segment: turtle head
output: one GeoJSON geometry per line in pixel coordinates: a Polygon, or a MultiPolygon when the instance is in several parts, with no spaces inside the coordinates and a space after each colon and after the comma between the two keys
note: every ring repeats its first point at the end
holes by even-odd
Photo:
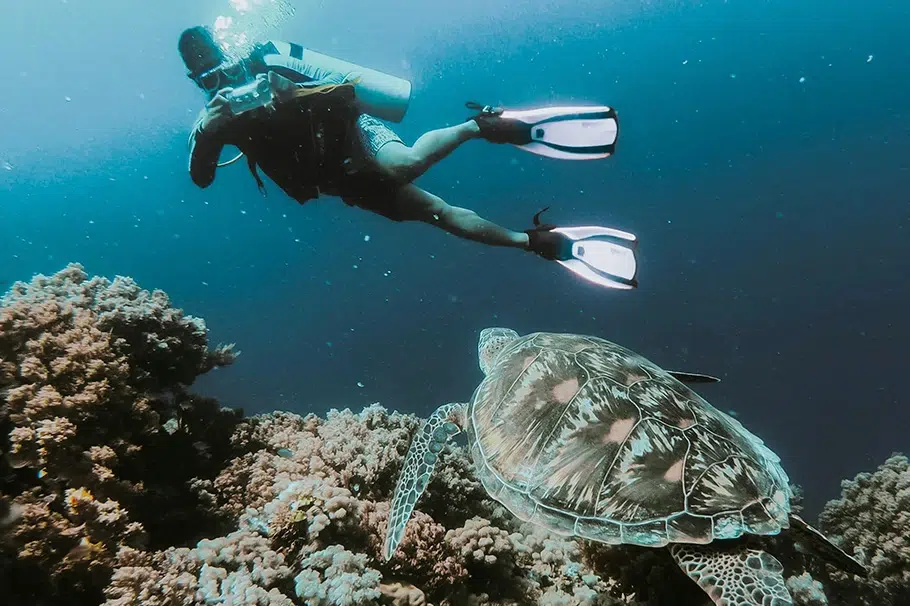
{"type": "Polygon", "coordinates": [[[519,338],[519,334],[513,330],[505,328],[493,327],[495,328],[486,328],[481,331],[478,342],[478,353],[480,366],[485,375],[488,374],[500,352],[510,343],[519,338]]]}

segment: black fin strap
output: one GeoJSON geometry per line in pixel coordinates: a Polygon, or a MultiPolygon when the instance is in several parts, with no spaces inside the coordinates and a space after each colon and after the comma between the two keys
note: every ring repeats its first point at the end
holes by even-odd
{"type": "Polygon", "coordinates": [[[258,188],[262,196],[267,196],[265,185],[258,173],[256,161],[248,155],[247,158],[248,167],[256,182],[258,188]]]}
{"type": "Polygon", "coordinates": [[[556,228],[556,225],[549,224],[545,224],[541,223],[540,218],[541,215],[551,207],[548,206],[539,211],[535,214],[533,218],[534,230],[539,231],[550,231],[556,228]]]}
{"type": "Polygon", "coordinates": [[[482,105],[479,103],[471,101],[465,103],[465,107],[470,110],[479,112],[482,114],[497,115],[497,116],[502,114],[504,110],[500,107],[496,107],[488,105],[482,105]]]}

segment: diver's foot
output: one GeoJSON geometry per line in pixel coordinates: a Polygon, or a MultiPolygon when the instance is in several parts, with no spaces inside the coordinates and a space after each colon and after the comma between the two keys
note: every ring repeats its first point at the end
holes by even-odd
{"type": "Polygon", "coordinates": [[[529,239],[527,249],[544,258],[550,260],[564,261],[572,258],[573,240],[563,233],[555,231],[556,225],[540,224],[540,216],[546,208],[535,214],[533,220],[535,227],[525,231],[529,239]]]}
{"type": "Polygon", "coordinates": [[[529,243],[528,247],[530,251],[546,259],[564,261],[572,258],[572,250],[573,240],[560,232],[552,231],[553,228],[546,230],[541,230],[535,229],[526,231],[529,237],[529,243]]]}
{"type": "Polygon", "coordinates": [[[503,109],[498,107],[484,106],[470,101],[465,106],[473,110],[479,110],[479,113],[471,118],[478,125],[480,132],[480,137],[488,141],[495,143],[519,145],[524,145],[531,142],[531,130],[529,125],[521,121],[502,117],[503,109]]]}

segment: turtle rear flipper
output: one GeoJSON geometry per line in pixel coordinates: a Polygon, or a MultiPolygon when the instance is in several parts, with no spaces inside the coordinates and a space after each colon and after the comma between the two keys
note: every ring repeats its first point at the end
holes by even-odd
{"type": "Polygon", "coordinates": [[[812,554],[839,569],[846,572],[863,577],[868,576],[868,571],[865,566],[833,543],[818,530],[810,525],[797,515],[790,514],[790,531],[793,535],[793,539],[812,554]]]}
{"type": "Polygon", "coordinates": [[[458,403],[451,403],[440,407],[432,414],[418,431],[412,441],[396,486],[390,509],[387,530],[382,556],[387,560],[391,559],[404,534],[407,522],[420,496],[427,486],[435,466],[439,453],[448,439],[459,433],[464,419],[466,406],[458,403]]]}
{"type": "Polygon", "coordinates": [[[685,573],[705,591],[718,606],[793,606],[793,602],[785,583],[782,566],[776,558],[766,552],[748,548],[740,543],[727,548],[719,548],[713,545],[674,544],[669,546],[672,556],[685,573]]]}

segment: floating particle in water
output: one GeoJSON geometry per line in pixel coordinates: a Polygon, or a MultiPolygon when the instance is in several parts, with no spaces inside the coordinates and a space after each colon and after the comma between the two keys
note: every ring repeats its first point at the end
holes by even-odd
{"type": "Polygon", "coordinates": [[[799,82],[800,83],[805,83],[806,79],[805,77],[800,77],[799,82]]]}
{"type": "Polygon", "coordinates": [[[72,98],[68,96],[65,96],[64,98],[66,102],[71,102],[72,100],[72,98]]]}
{"type": "Polygon", "coordinates": [[[370,235],[365,235],[363,239],[364,242],[369,242],[371,239],[370,235]]]}
{"type": "Polygon", "coordinates": [[[366,386],[361,382],[359,381],[355,384],[360,388],[364,388],[366,386]]]}
{"type": "Polygon", "coordinates": [[[687,59],[682,62],[683,65],[687,65],[688,63],[688,59],[687,59]]]}
{"type": "Polygon", "coordinates": [[[736,79],[737,77],[738,76],[734,73],[731,73],[730,76],[731,79],[736,79]]]}
{"type": "Polygon", "coordinates": [[[873,55],[869,54],[867,58],[866,63],[870,63],[873,59],[874,58],[873,55]]]}

